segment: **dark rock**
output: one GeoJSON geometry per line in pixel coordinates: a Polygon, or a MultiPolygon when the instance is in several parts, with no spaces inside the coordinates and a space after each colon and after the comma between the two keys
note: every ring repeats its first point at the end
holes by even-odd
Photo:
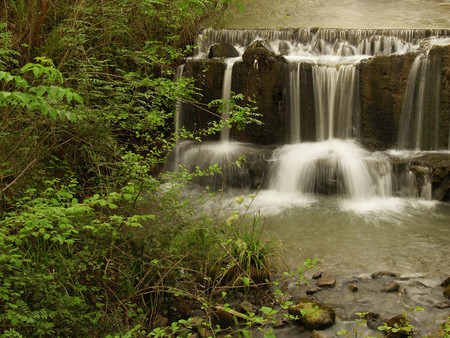
{"type": "Polygon", "coordinates": [[[252,125],[244,130],[231,129],[231,138],[238,141],[255,143],[262,145],[271,145],[282,144],[287,141],[289,122],[290,121],[287,106],[286,78],[288,65],[286,60],[263,47],[251,47],[247,49],[243,56],[243,62],[237,62],[233,67],[232,90],[238,93],[242,93],[244,97],[243,101],[237,102],[242,106],[248,106],[257,108],[256,112],[263,115],[257,118],[262,122],[262,125],[252,125]]]}
{"type": "Polygon", "coordinates": [[[314,287],[307,289],[306,292],[307,295],[312,295],[320,291],[321,290],[317,287],[314,287]]]}
{"type": "Polygon", "coordinates": [[[163,316],[159,315],[157,315],[153,323],[153,327],[155,328],[159,328],[167,326],[169,322],[169,319],[163,316]]]}
{"type": "Polygon", "coordinates": [[[318,279],[322,277],[322,273],[320,272],[315,273],[312,277],[312,279],[318,279]]]}
{"type": "Polygon", "coordinates": [[[349,291],[353,292],[357,292],[359,290],[357,286],[352,284],[348,286],[349,291]]]}
{"type": "Polygon", "coordinates": [[[244,62],[254,64],[256,60],[258,63],[262,62],[266,62],[266,63],[275,61],[277,57],[275,53],[267,47],[268,46],[260,41],[256,41],[248,48],[247,48],[242,57],[244,62]]]}
{"type": "Polygon", "coordinates": [[[325,274],[317,280],[317,285],[320,287],[334,287],[336,283],[336,279],[335,275],[331,275],[325,274]]]}
{"type": "Polygon", "coordinates": [[[215,57],[222,58],[233,57],[237,57],[239,56],[239,52],[229,43],[225,42],[221,42],[213,45],[210,47],[208,57],[211,58],[215,57]]]}
{"type": "Polygon", "coordinates": [[[399,277],[395,273],[387,271],[380,271],[373,273],[371,276],[371,278],[376,279],[376,278],[385,277],[399,277]]]}
{"type": "Polygon", "coordinates": [[[215,337],[214,336],[214,335],[211,331],[206,328],[200,328],[199,330],[198,328],[198,333],[201,338],[215,337]]]}
{"type": "Polygon", "coordinates": [[[206,318],[207,316],[205,312],[203,310],[199,309],[194,309],[190,312],[190,316],[193,317],[206,318]]]}
{"type": "Polygon", "coordinates": [[[193,327],[197,328],[203,324],[201,323],[204,323],[205,322],[204,317],[194,316],[190,322],[190,325],[193,327]]]}
{"type": "Polygon", "coordinates": [[[307,298],[300,298],[295,304],[290,306],[288,309],[289,314],[299,317],[299,322],[303,325],[310,329],[315,330],[325,329],[335,324],[335,312],[333,308],[329,306],[319,303],[311,299],[307,298]],[[314,309],[317,307],[317,310],[314,309]]]}
{"type": "Polygon", "coordinates": [[[444,296],[448,299],[450,299],[450,285],[447,285],[444,290],[443,293],[444,296]]]}
{"type": "MultiPolygon", "coordinates": [[[[409,323],[406,317],[402,314],[401,315],[397,315],[391,318],[386,321],[387,326],[392,328],[397,327],[401,328],[409,325],[409,323]]],[[[389,338],[400,338],[409,337],[413,335],[413,332],[411,331],[400,330],[396,332],[389,330],[390,331],[385,332],[389,338]]]]}
{"type": "Polygon", "coordinates": [[[400,286],[399,284],[395,282],[392,282],[388,284],[381,289],[381,292],[390,293],[398,292],[400,288],[400,286]]]}
{"type": "Polygon", "coordinates": [[[290,50],[290,48],[289,44],[285,41],[281,41],[279,45],[279,51],[280,55],[288,55],[290,50]]]}
{"type": "Polygon", "coordinates": [[[333,338],[333,336],[327,332],[320,331],[314,330],[313,330],[310,337],[313,338],[333,338]]]}
{"type": "Polygon", "coordinates": [[[218,310],[214,311],[212,318],[212,322],[217,325],[220,325],[221,329],[232,328],[236,327],[237,321],[233,315],[226,311],[221,309],[218,310]]]}
{"type": "Polygon", "coordinates": [[[450,301],[444,300],[446,301],[441,301],[435,304],[434,306],[439,309],[443,309],[450,308],[450,301]]]}
{"type": "Polygon", "coordinates": [[[410,53],[402,55],[378,56],[372,58],[360,64],[361,94],[361,133],[363,145],[372,150],[381,150],[395,148],[398,138],[400,118],[404,95],[411,66],[415,58],[415,54],[410,53]]]}
{"type": "Polygon", "coordinates": [[[257,309],[257,307],[252,304],[251,303],[247,301],[242,301],[239,306],[239,310],[244,313],[256,313],[257,309]]]}
{"type": "Polygon", "coordinates": [[[366,320],[366,324],[369,329],[377,331],[378,329],[378,327],[383,326],[383,322],[380,318],[380,315],[377,313],[372,312],[368,312],[364,317],[366,320]]]}
{"type": "MultiPolygon", "coordinates": [[[[424,168],[428,169],[432,185],[432,198],[437,200],[446,201],[450,200],[450,155],[447,153],[438,153],[428,153],[411,160],[411,164],[410,168],[424,168]]],[[[426,173],[422,174],[416,171],[415,175],[418,182],[422,182],[427,175],[426,173]]]]}
{"type": "Polygon", "coordinates": [[[450,286],[450,277],[449,277],[441,283],[440,286],[447,287],[449,284],[450,286]]]}

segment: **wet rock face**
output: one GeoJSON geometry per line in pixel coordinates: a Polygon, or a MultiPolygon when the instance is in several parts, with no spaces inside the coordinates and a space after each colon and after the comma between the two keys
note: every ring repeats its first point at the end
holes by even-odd
{"type": "Polygon", "coordinates": [[[335,313],[334,309],[329,306],[319,303],[311,299],[307,298],[300,298],[295,304],[290,306],[288,310],[291,315],[298,316],[300,323],[310,329],[314,330],[318,330],[325,329],[335,324],[335,313]],[[314,309],[317,307],[317,310],[314,309]]]}
{"type": "Polygon", "coordinates": [[[234,57],[238,57],[239,53],[231,44],[226,42],[222,42],[222,43],[215,44],[210,47],[208,55],[209,58],[221,58],[234,57]]]}
{"type": "Polygon", "coordinates": [[[404,55],[378,56],[370,59],[366,62],[361,63],[360,67],[361,105],[361,128],[362,144],[372,150],[383,150],[391,148],[395,148],[398,137],[400,118],[404,94],[406,90],[407,80],[411,66],[415,58],[415,54],[406,54],[404,55]]]}
{"type": "Polygon", "coordinates": [[[237,93],[242,93],[245,98],[244,104],[258,107],[257,112],[263,115],[259,119],[264,123],[261,125],[249,125],[244,131],[232,130],[231,137],[235,140],[260,144],[284,144],[289,133],[287,127],[289,119],[286,104],[287,97],[285,85],[285,78],[287,75],[287,64],[285,59],[276,55],[260,44],[256,44],[252,47],[249,47],[243,55],[243,62],[238,62],[234,65],[232,83],[232,90],[237,93]]]}
{"type": "MultiPolygon", "coordinates": [[[[399,315],[398,315],[391,318],[386,321],[387,326],[393,328],[400,328],[409,326],[409,323],[403,314],[399,315]]],[[[386,332],[385,333],[387,337],[396,338],[404,338],[412,336],[413,333],[410,331],[399,329],[398,331],[390,330],[386,332]]]]}
{"type": "Polygon", "coordinates": [[[440,113],[439,115],[437,135],[438,141],[438,149],[449,149],[450,145],[448,144],[450,136],[449,137],[450,121],[450,46],[434,46],[430,51],[430,56],[439,58],[441,70],[441,77],[439,99],[439,109],[440,113]]]}
{"type": "Polygon", "coordinates": [[[420,165],[418,166],[429,168],[430,175],[432,186],[432,198],[437,200],[446,201],[450,201],[450,155],[445,153],[429,153],[414,159],[411,164],[413,165],[420,165]]]}
{"type": "MultiPolygon", "coordinates": [[[[201,94],[198,98],[202,106],[185,103],[182,107],[182,115],[179,123],[188,130],[193,132],[206,128],[209,122],[218,121],[219,117],[212,113],[216,113],[214,109],[209,109],[207,106],[212,100],[221,99],[224,74],[226,65],[223,60],[217,59],[207,61],[201,60],[191,60],[186,63],[184,75],[186,76],[193,77],[195,86],[202,89],[201,94]]],[[[201,137],[204,141],[209,140],[217,140],[219,136],[217,135],[201,137]]]]}

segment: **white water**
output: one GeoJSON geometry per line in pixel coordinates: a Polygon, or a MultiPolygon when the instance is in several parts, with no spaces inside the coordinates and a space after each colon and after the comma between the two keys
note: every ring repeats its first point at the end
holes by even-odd
{"type": "Polygon", "coordinates": [[[450,32],[446,29],[429,31],[412,29],[386,30],[374,29],[351,29],[347,30],[331,29],[318,29],[303,28],[290,30],[249,30],[241,29],[237,30],[221,29],[216,30],[206,29],[198,36],[197,41],[199,48],[197,49],[198,57],[206,56],[211,45],[220,42],[227,42],[231,44],[242,54],[246,47],[256,40],[262,40],[267,41],[273,51],[286,57],[299,57],[338,56],[342,57],[361,56],[372,56],[402,54],[417,50],[421,41],[428,37],[446,37],[450,32]]]}
{"type": "Polygon", "coordinates": [[[299,143],[301,140],[301,135],[300,128],[301,124],[300,89],[300,69],[301,63],[294,63],[294,64],[290,66],[289,77],[289,87],[290,109],[290,139],[291,143],[299,143]]]}
{"type": "Polygon", "coordinates": [[[277,191],[289,193],[298,193],[302,195],[319,193],[330,194],[340,193],[345,195],[352,200],[365,201],[377,197],[384,198],[392,196],[392,187],[390,165],[388,159],[382,155],[368,152],[351,140],[331,139],[323,142],[307,143],[302,143],[294,145],[286,145],[276,150],[274,157],[276,164],[270,174],[270,188],[277,191]]]}
{"type": "Polygon", "coordinates": [[[321,141],[338,137],[346,140],[352,136],[353,124],[353,115],[356,109],[354,105],[354,98],[356,89],[357,77],[356,67],[353,65],[339,65],[335,67],[321,66],[313,66],[313,80],[316,116],[317,140],[321,141]]]}
{"type": "MultiPolygon", "coordinates": [[[[231,95],[232,73],[234,64],[242,58],[239,57],[235,58],[226,59],[226,66],[224,76],[222,91],[222,98],[224,101],[224,105],[221,112],[222,116],[222,120],[225,121],[230,117],[230,101],[231,95]]],[[[226,122],[221,131],[221,142],[230,142],[230,129],[226,122]]]]}
{"type": "Polygon", "coordinates": [[[398,144],[399,149],[419,149],[436,150],[438,146],[438,134],[434,131],[438,130],[439,119],[440,85],[440,58],[429,56],[429,48],[424,52],[419,54],[415,59],[411,68],[407,82],[407,86],[402,107],[400,125],[399,141],[398,144]]]}

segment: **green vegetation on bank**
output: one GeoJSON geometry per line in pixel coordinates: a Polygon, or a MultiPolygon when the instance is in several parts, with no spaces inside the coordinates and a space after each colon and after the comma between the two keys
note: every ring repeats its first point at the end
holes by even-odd
{"type": "MultiPolygon", "coordinates": [[[[156,328],[173,322],[171,332],[177,331],[176,325],[185,326],[190,315],[184,307],[202,310],[206,317],[204,327],[213,330],[218,327],[210,321],[218,300],[265,284],[270,271],[269,259],[275,252],[274,244],[261,242],[257,218],[233,217],[226,222],[199,214],[195,205],[213,197],[208,191],[190,198],[184,196],[183,187],[197,175],[209,175],[221,169],[213,166],[206,172],[191,173],[181,168],[173,173],[165,170],[166,159],[176,142],[172,124],[177,99],[196,101],[200,95],[189,78],[174,79],[176,68],[193,50],[193,40],[201,23],[214,18],[228,5],[242,5],[240,1],[206,0],[116,0],[36,1],[14,0],[0,3],[0,329],[2,336],[52,336],[165,335],[168,330],[156,328]],[[160,322],[165,317],[170,323],[160,322]]],[[[236,105],[236,115],[228,122],[241,124],[255,119],[253,109],[236,105]]],[[[196,134],[182,133],[188,138],[221,130],[221,122],[196,134]]]]}

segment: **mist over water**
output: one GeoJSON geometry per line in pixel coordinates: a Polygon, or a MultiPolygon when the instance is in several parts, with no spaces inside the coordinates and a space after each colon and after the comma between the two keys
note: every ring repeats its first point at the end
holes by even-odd
{"type": "Polygon", "coordinates": [[[332,1],[326,0],[280,0],[275,2],[271,0],[244,0],[246,7],[242,13],[233,6],[228,9],[224,20],[218,24],[222,28],[236,29],[279,28],[315,27],[326,28],[391,29],[408,28],[418,29],[433,28],[450,28],[450,1],[446,0],[339,0],[332,1]]]}

